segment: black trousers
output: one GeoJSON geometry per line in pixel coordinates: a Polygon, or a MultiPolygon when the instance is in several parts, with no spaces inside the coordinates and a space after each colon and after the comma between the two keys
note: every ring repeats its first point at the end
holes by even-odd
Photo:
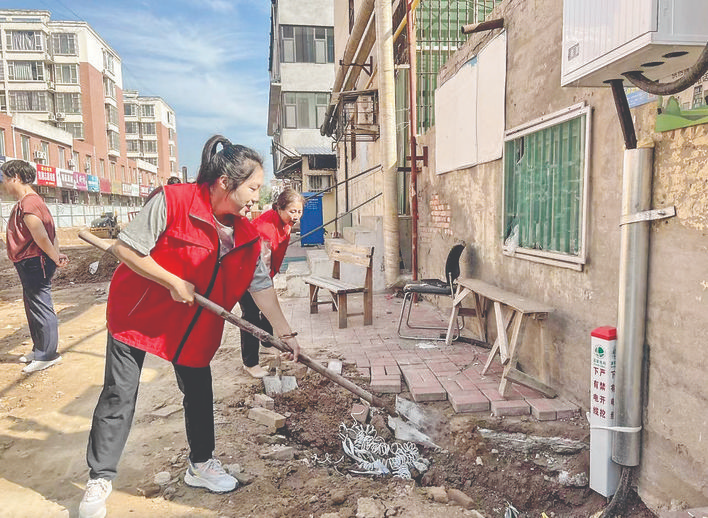
{"type": "MultiPolygon", "coordinates": [[[[94,412],[87,450],[87,462],[90,469],[90,479],[102,478],[113,480],[116,476],[118,463],[126,443],[135,412],[140,375],[146,353],[116,340],[108,333],[104,385],[94,412]]],[[[194,463],[203,462],[211,458],[215,447],[211,367],[195,368],[173,365],[179,388],[184,395],[183,404],[185,416],[186,433],[190,450],[190,460],[194,463]]]]}
{"type": "MultiPolygon", "coordinates": [[[[268,320],[261,314],[260,310],[250,294],[247,290],[240,300],[240,304],[243,319],[269,333],[272,334],[273,330],[272,326],[268,320]]],[[[242,358],[244,366],[249,367],[253,367],[259,363],[259,348],[260,344],[259,339],[241,329],[240,334],[242,358]]],[[[270,344],[262,344],[266,347],[270,347],[270,344]]]]}
{"type": "Polygon", "coordinates": [[[46,256],[39,256],[21,260],[14,265],[18,273],[23,289],[23,302],[31,336],[33,343],[34,359],[42,361],[54,360],[57,356],[58,336],[58,320],[53,305],[51,294],[51,281],[56,269],[56,264],[46,256]]]}

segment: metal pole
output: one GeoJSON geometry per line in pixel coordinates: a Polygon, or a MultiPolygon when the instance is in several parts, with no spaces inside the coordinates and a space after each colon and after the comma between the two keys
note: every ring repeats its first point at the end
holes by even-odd
{"type": "Polygon", "coordinates": [[[410,137],[410,184],[411,230],[411,260],[412,280],[418,280],[418,252],[417,248],[418,238],[418,212],[417,179],[418,168],[417,163],[417,103],[416,99],[417,93],[416,38],[413,21],[412,2],[406,0],[406,13],[409,65],[409,115],[410,137]]]}
{"type": "MultiPolygon", "coordinates": [[[[617,357],[616,372],[616,417],[612,459],[622,466],[634,466],[639,465],[642,417],[642,368],[645,339],[649,242],[650,221],[640,221],[621,225],[621,240],[619,286],[617,357]]],[[[653,149],[648,147],[625,150],[624,157],[622,204],[622,218],[650,209],[653,159],[653,149]]]]}

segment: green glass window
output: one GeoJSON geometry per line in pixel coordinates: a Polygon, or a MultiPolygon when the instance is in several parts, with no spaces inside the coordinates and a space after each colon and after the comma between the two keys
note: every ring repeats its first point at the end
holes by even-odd
{"type": "Polygon", "coordinates": [[[579,256],[583,249],[583,221],[585,166],[586,126],[587,112],[574,118],[506,141],[504,157],[505,182],[504,189],[504,237],[507,247],[533,250],[579,256]]]}

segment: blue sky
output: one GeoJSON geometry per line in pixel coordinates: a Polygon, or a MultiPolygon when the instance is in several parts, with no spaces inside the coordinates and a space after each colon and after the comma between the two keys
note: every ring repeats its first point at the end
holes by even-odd
{"type": "Polygon", "coordinates": [[[234,142],[252,147],[263,155],[267,175],[271,177],[270,140],[266,133],[268,93],[269,0],[116,0],[102,1],[80,0],[0,0],[2,8],[39,9],[50,11],[52,20],[84,20],[122,57],[123,89],[136,89],[143,95],[161,96],[176,112],[180,166],[187,166],[190,176],[195,175],[199,165],[202,147],[211,135],[220,133],[234,142]]]}

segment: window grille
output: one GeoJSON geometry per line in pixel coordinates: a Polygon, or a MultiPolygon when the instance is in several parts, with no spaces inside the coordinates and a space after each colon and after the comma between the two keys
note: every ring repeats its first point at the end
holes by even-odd
{"type": "Polygon", "coordinates": [[[142,112],[142,116],[147,117],[153,117],[155,116],[155,112],[154,105],[148,104],[146,104],[141,106],[142,112]]]}
{"type": "Polygon", "coordinates": [[[81,114],[81,94],[77,92],[75,93],[55,93],[55,99],[56,111],[59,112],[74,114],[81,114]]]}
{"type": "Polygon", "coordinates": [[[324,117],[329,102],[330,94],[325,92],[283,92],[284,120],[284,128],[312,129],[319,128],[324,122],[324,117]]]}
{"type": "Polygon", "coordinates": [[[434,125],[434,93],[437,86],[437,75],[440,69],[447,61],[451,55],[459,49],[468,37],[460,32],[461,25],[481,22],[487,19],[492,10],[502,0],[421,0],[417,13],[418,18],[416,39],[417,55],[417,72],[418,132],[422,133],[434,125]]]}
{"type": "Polygon", "coordinates": [[[11,111],[52,111],[46,92],[40,91],[11,91],[9,94],[11,111]]]}
{"type": "Polygon", "coordinates": [[[54,70],[55,82],[62,84],[78,84],[78,66],[74,64],[54,64],[54,70]]]}
{"type": "Polygon", "coordinates": [[[156,135],[156,124],[153,122],[147,122],[141,124],[142,128],[142,135],[156,135]]]}
{"type": "Polygon", "coordinates": [[[8,50],[19,51],[40,51],[44,50],[44,38],[43,33],[36,31],[6,31],[6,47],[8,50]]]}
{"type": "Polygon", "coordinates": [[[10,61],[7,63],[8,67],[8,79],[18,81],[43,81],[45,78],[43,62],[33,61],[10,61]]]}
{"type": "Polygon", "coordinates": [[[560,122],[546,124],[536,130],[532,127],[522,135],[507,137],[504,156],[505,175],[504,184],[504,236],[506,249],[513,252],[516,248],[538,252],[573,256],[572,262],[584,262],[584,213],[587,177],[586,155],[589,109],[585,108],[560,122]]]}
{"type": "Polygon", "coordinates": [[[52,51],[54,55],[77,55],[76,34],[72,33],[53,33],[51,37],[52,41],[52,51]]]}

